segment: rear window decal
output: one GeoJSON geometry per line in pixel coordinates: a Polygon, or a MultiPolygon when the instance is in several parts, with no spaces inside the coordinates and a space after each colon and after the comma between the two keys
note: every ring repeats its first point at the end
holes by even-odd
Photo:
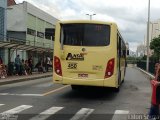
{"type": "Polygon", "coordinates": [[[68,53],[67,58],[66,56],[66,60],[74,60],[83,61],[84,59],[84,55],[82,54],[76,54],[68,53]]]}

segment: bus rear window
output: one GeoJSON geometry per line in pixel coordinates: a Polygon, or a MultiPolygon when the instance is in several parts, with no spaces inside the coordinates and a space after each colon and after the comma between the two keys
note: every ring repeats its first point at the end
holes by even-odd
{"type": "Polygon", "coordinates": [[[61,36],[64,45],[83,46],[105,46],[109,45],[110,41],[110,27],[109,25],[97,24],[78,24],[74,23],[76,24],[62,24],[61,27],[62,27],[61,36]]]}

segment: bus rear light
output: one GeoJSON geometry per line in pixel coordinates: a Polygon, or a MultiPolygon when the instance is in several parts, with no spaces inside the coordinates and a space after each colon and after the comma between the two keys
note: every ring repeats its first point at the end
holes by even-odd
{"type": "Polygon", "coordinates": [[[54,69],[56,73],[57,74],[61,76],[62,76],[62,71],[60,59],[58,57],[54,56],[54,69]]]}
{"type": "Polygon", "coordinates": [[[108,78],[112,76],[114,71],[114,66],[115,62],[114,58],[113,58],[109,60],[107,64],[105,74],[105,78],[108,78]]]}

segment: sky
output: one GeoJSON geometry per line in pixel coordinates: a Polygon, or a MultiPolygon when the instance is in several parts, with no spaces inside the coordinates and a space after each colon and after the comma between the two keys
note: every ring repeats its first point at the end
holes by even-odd
{"type": "MultiPolygon", "coordinates": [[[[91,19],[96,20],[105,21],[116,22],[122,35],[124,40],[129,43],[129,47],[132,51],[136,51],[138,45],[142,44],[144,41],[144,37],[146,33],[147,29],[148,13],[148,1],[150,0],[25,0],[28,2],[43,10],[53,16],[59,19],[60,20],[73,20],[82,19],[86,20],[90,18],[85,14],[97,14],[91,17],[93,18],[91,19]]],[[[150,20],[153,21],[160,19],[160,0],[151,0],[150,16],[150,20]]],[[[19,0],[15,0],[17,4],[18,3],[22,3],[24,0],[19,0]]]]}

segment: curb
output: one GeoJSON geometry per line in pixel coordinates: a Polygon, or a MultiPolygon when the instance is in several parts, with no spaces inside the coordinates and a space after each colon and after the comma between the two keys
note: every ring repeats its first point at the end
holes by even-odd
{"type": "Polygon", "coordinates": [[[149,79],[154,79],[155,78],[154,75],[153,75],[150,73],[149,73],[146,71],[142,69],[137,67],[139,70],[145,74],[151,78],[149,79]]]}
{"type": "Polygon", "coordinates": [[[49,75],[39,76],[30,77],[26,78],[22,78],[15,80],[10,80],[6,81],[8,80],[1,82],[0,81],[0,85],[4,85],[8,84],[21,82],[35,80],[36,79],[43,78],[52,77],[52,74],[49,75]]]}

